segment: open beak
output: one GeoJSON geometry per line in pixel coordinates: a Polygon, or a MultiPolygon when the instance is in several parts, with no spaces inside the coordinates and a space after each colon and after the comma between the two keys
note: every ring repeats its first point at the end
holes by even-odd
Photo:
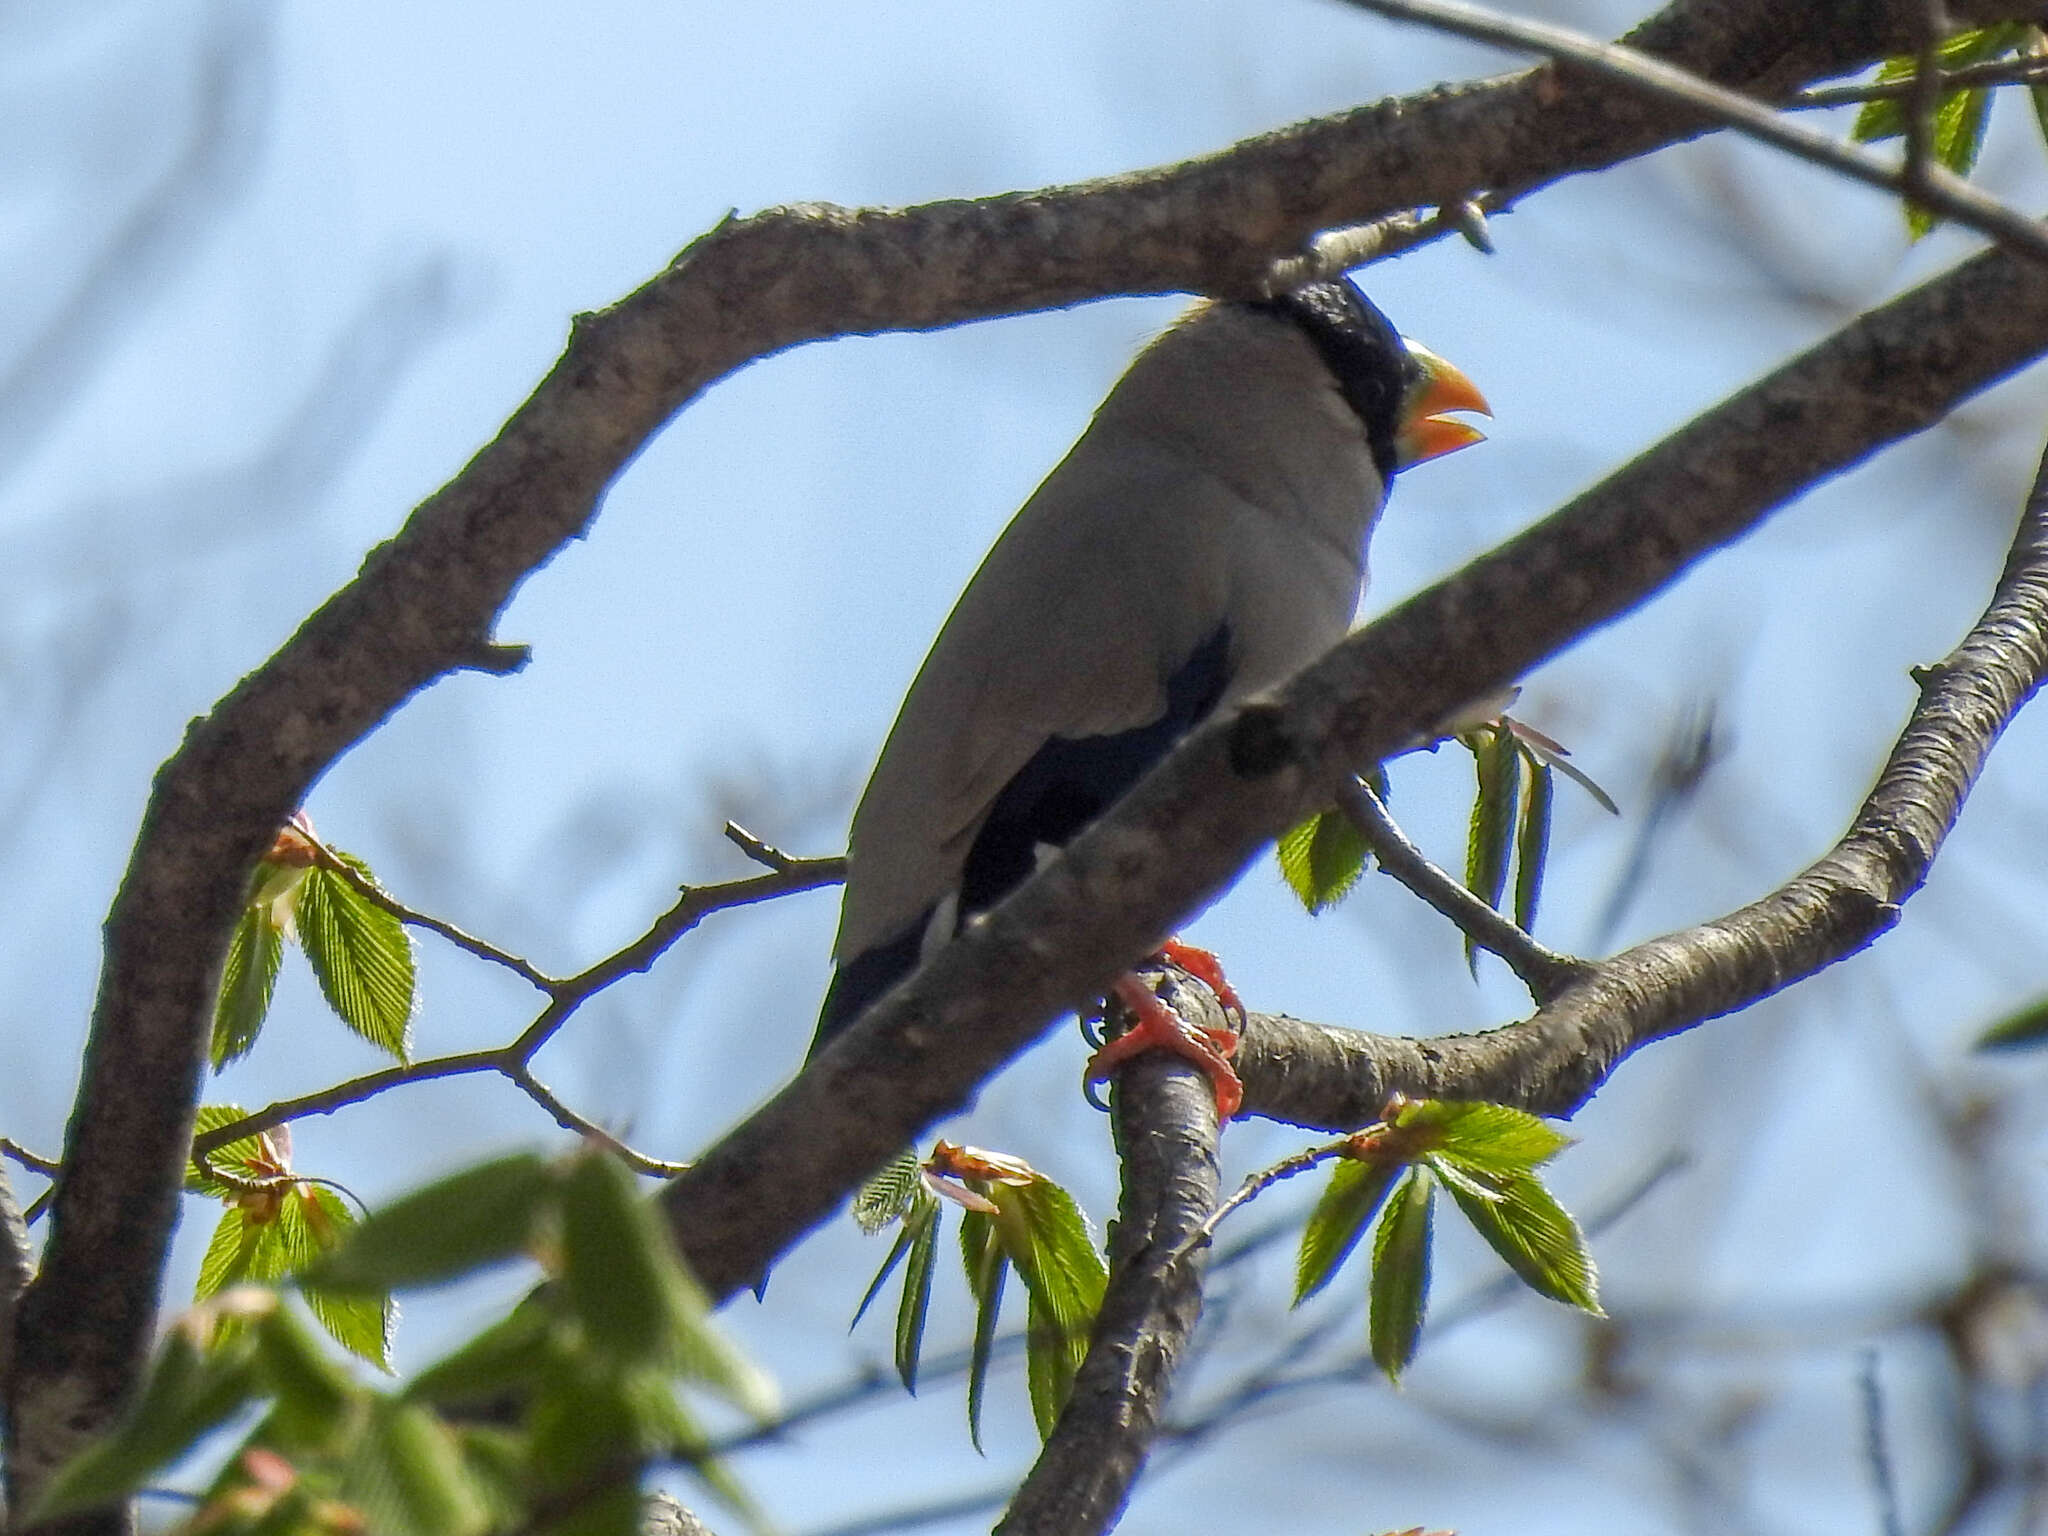
{"type": "Polygon", "coordinates": [[[1491,417],[1490,406],[1477,388],[1458,368],[1421,345],[1404,339],[1405,347],[1423,371],[1421,381],[1412,388],[1403,406],[1403,421],[1395,439],[1400,467],[1407,467],[1483,441],[1484,433],[1465,421],[1450,419],[1448,412],[1472,412],[1491,417]]]}

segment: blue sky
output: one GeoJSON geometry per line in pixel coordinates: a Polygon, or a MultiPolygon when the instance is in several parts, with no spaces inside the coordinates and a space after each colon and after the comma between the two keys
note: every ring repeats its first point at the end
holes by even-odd
{"type": "MultiPolygon", "coordinates": [[[[68,348],[0,391],[0,583],[13,741],[0,846],[17,897],[0,948],[13,1006],[0,1132],[55,1149],[95,976],[95,938],[152,772],[183,730],[484,441],[558,354],[571,315],[621,296],[726,212],[803,199],[899,203],[1067,181],[1194,154],[1302,117],[1511,62],[1319,2],[952,7],[125,4],[0,16],[0,113],[19,152],[0,176],[0,254],[12,276],[0,354],[54,332],[68,348]],[[225,103],[234,127],[86,327],[56,318],[186,142],[202,102],[225,103]],[[207,48],[225,49],[230,92],[202,85],[207,48]]],[[[795,852],[829,852],[904,685],[980,554],[1176,301],[1154,299],[799,350],[726,381],[655,439],[610,492],[594,530],[525,586],[500,629],[535,652],[519,678],[443,681],[333,770],[310,803],[325,836],[365,856],[403,896],[564,970],[629,938],[685,882],[740,872],[716,830],[728,813],[795,852]]],[[[1567,789],[1544,928],[1557,945],[1581,944],[1625,856],[1658,740],[1687,705],[1717,699],[1729,754],[1655,861],[1625,938],[1739,904],[1820,851],[1848,817],[1912,698],[1906,665],[1938,656],[1975,617],[2039,446],[2042,382],[2028,377],[1973,405],[1961,422],[1834,484],[1531,680],[1523,714],[1565,740],[1630,814],[1612,823],[1567,789]]],[[[1644,1055],[1585,1114],[1559,1184],[1593,1207],[1674,1146],[1694,1162],[1601,1246],[1613,1297],[1746,1319],[1924,1290],[1947,1274],[1955,1223],[1937,1176],[1877,1178],[1870,1158],[1940,1164],[1902,1086],[1901,1061],[1947,1073],[1970,1030],[2039,986],[2039,722],[2022,721],[1903,931],[1807,991],[1644,1055]],[[1804,1081],[1798,1113],[1771,1112],[1765,1083],[1804,1081]]],[[[1558,186],[1496,223],[1494,258],[1449,242],[1367,273],[1366,286],[1403,328],[1461,364],[1495,403],[1491,442],[1403,479],[1375,546],[1369,612],[1453,568],[1838,322],[1970,248],[1948,233],[1907,251],[1895,209],[1765,151],[1714,142],[1558,186]]],[[[1538,1436],[1494,1445],[1481,1424],[1571,1424],[1577,1326],[1528,1301],[1430,1345],[1402,1403],[1368,1386],[1235,1440],[1261,1474],[1187,1463],[1142,1493],[1129,1529],[1236,1521],[1331,1533],[1428,1522],[1475,1530],[1671,1530],[1672,1485],[1600,1423],[1563,1459],[1538,1436]]],[[[796,1068],[824,980],[835,903],[819,894],[721,918],[582,1019],[541,1065],[569,1101],[660,1155],[683,1158],[796,1068]]],[[[1408,1033],[1486,1026],[1521,1006],[1503,978],[1466,979],[1453,936],[1378,881],[1333,917],[1304,918],[1264,861],[1199,924],[1255,1006],[1408,1033]]],[[[882,1405],[746,1467],[794,1531],[997,1480],[1029,1459],[1021,1384],[1005,1384],[985,1465],[966,1449],[956,1392],[882,1405]]],[[[1814,1530],[1864,1530],[1851,1341],[1790,1361],[1674,1362],[1673,1400],[1767,1382],[1766,1428],[1728,1454],[1760,1511],[1814,1530]]],[[[486,1149],[559,1139],[509,1087],[481,1083],[416,1089],[300,1130],[300,1161],[377,1199],[486,1149]]],[[[875,1251],[839,1229],[816,1237],[731,1324],[796,1393],[886,1353],[883,1331],[843,1332],[875,1251]]],[[[1082,1048],[1064,1033],[990,1088],[964,1133],[1033,1157],[1106,1213],[1113,1188],[1101,1124],[1072,1091],[1082,1048]]],[[[289,977],[267,1038],[218,1096],[254,1104],[372,1066],[289,977]]],[[[422,1051],[503,1040],[530,1016],[518,989],[426,944],[422,1051]]],[[[1442,861],[1458,860],[1468,767],[1449,752],[1396,768],[1396,813],[1442,861]]],[[[2000,111],[1985,164],[1992,186],[2038,203],[2042,152],[2019,110],[2000,111]]],[[[401,1356],[416,1366],[475,1317],[473,1295],[417,1308],[401,1356]]],[[[1270,1274],[1208,1372],[1285,1324],[1270,1274]]],[[[1298,1144],[1279,1127],[1240,1126],[1227,1149],[1237,1170],[1298,1144]]],[[[1452,1242],[1443,1259],[1446,1297],[1490,1278],[1490,1258],[1452,1242]]],[[[1917,1426],[1937,1391],[1906,1358],[1897,1411],[1917,1426]]],[[[1549,14],[1598,32],[1633,19],[1617,7],[1553,6],[1549,14]]],[[[193,1208],[172,1285],[188,1287],[208,1220],[193,1208]]]]}

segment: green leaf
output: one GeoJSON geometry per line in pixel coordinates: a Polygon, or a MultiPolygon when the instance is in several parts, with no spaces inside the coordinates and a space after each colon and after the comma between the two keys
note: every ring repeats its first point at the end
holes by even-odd
{"type": "Polygon", "coordinates": [[[380,1536],[471,1536],[488,1528],[492,1501],[471,1470],[457,1436],[433,1414],[411,1403],[381,1400],[374,1404],[365,1427],[342,1466],[341,1498],[363,1512],[366,1529],[380,1536]]]}
{"type": "MultiPolygon", "coordinates": [[[[271,1170],[258,1162],[261,1151],[258,1134],[252,1134],[224,1144],[210,1154],[209,1161],[217,1169],[248,1178],[263,1176],[271,1170]]],[[[202,1105],[197,1109],[193,1133],[194,1139],[246,1118],[248,1113],[238,1105],[202,1105]]],[[[195,1159],[187,1165],[185,1189],[220,1199],[232,1198],[236,1192],[219,1180],[205,1175],[195,1159]]]]}
{"type": "Polygon", "coordinates": [[[1516,842],[1515,924],[1527,933],[1533,929],[1549,847],[1554,795],[1554,776],[1551,768],[1535,757],[1524,752],[1527,776],[1516,842]]]}
{"type": "Polygon", "coordinates": [[[905,1214],[921,1194],[928,1194],[921,1175],[920,1159],[914,1149],[906,1148],[898,1153],[879,1171],[862,1184],[852,1203],[852,1214],[864,1233],[872,1235],[905,1214]]]}
{"type": "Polygon", "coordinates": [[[1290,888],[1311,914],[1318,914],[1337,904],[1352,890],[1367,867],[1370,855],[1363,838],[1348,818],[1336,809],[1322,811],[1293,827],[1277,842],[1276,851],[1282,874],[1290,888]]]}
{"type": "Polygon", "coordinates": [[[1429,1169],[1417,1165],[1393,1192],[1376,1233],[1369,1293],[1369,1334],[1372,1357],[1389,1379],[1396,1383],[1416,1353],[1425,1313],[1430,1273],[1430,1251],[1435,1182],[1429,1169]]]}
{"type": "Polygon", "coordinates": [[[650,1207],[643,1206],[632,1175],[614,1156],[590,1151],[572,1160],[562,1190],[562,1276],[571,1313],[582,1323],[594,1347],[622,1362],[669,1358],[677,1339],[702,1313],[701,1297],[694,1296],[665,1232],[650,1207]]]}
{"type": "Polygon", "coordinates": [[[905,1389],[914,1395],[937,1258],[937,1246],[941,1209],[935,1198],[927,1209],[915,1212],[906,1218],[906,1231],[912,1235],[898,1312],[895,1337],[895,1362],[905,1389]]]}
{"type": "Polygon", "coordinates": [[[1338,1159],[1322,1195],[1304,1227],[1297,1256],[1294,1306],[1321,1290],[1359,1242],[1403,1170],[1402,1163],[1338,1159]]]}
{"type": "MultiPolygon", "coordinates": [[[[1969,175],[1980,153],[1987,124],[1991,93],[1988,87],[1954,93],[1944,98],[1935,113],[1930,151],[1934,161],[1961,176],[1969,175]]],[[[1932,231],[1941,220],[1922,206],[1909,200],[1904,211],[1911,239],[1919,240],[1932,231]]]]}
{"type": "MultiPolygon", "coordinates": [[[[1500,727],[1487,727],[1461,738],[1474,754],[1477,784],[1469,831],[1466,867],[1466,886],[1498,911],[1506,888],[1517,803],[1521,755],[1510,732],[1500,727]]],[[[1476,977],[1478,948],[1468,936],[1465,942],[1466,962],[1476,977]]]]}
{"type": "Polygon", "coordinates": [[[2011,1049],[2034,1046],[2048,1039],[2048,997],[2044,997],[2003,1018],[1982,1032],[1973,1044],[1979,1050],[2011,1049]]]}
{"type": "Polygon", "coordinates": [[[1027,1332],[1027,1354],[1034,1409],[1042,1435],[1049,1433],[1083,1360],[1106,1286],[1108,1270],[1079,1207],[1061,1186],[1042,1177],[1023,1185],[995,1185],[988,1195],[1000,1208],[993,1225],[1005,1253],[1027,1288],[1031,1303],[1027,1332]]]}
{"type": "MultiPolygon", "coordinates": [[[[2029,29],[2022,23],[1999,23],[1955,33],[1943,42],[1937,52],[1939,68],[1947,72],[1999,57],[2025,46],[2029,29]]],[[[1911,98],[1889,97],[1864,104],[1850,133],[1853,142],[1870,143],[1906,135],[1911,98]]],[[[1885,59],[1876,78],[1879,85],[1904,82],[1914,75],[1919,64],[1915,53],[1885,59]]],[[[1965,92],[1946,91],[1938,108],[1965,92]]]]}
{"type": "Polygon", "coordinates": [[[422,1371],[406,1385],[402,1394],[405,1399],[430,1403],[466,1403],[486,1400],[532,1388],[551,1367],[559,1347],[555,1336],[559,1323],[552,1306],[531,1294],[506,1316],[422,1371]]]}
{"type": "Polygon", "coordinates": [[[332,1450],[354,1427],[352,1409],[362,1397],[348,1375],[322,1348],[286,1307],[278,1305],[252,1324],[260,1364],[277,1401],[268,1424],[269,1441],[300,1453],[332,1450]]]}
{"type": "Polygon", "coordinates": [[[203,1349],[205,1326],[200,1318],[189,1316],[170,1330],[136,1402],[110,1435],[88,1446],[55,1474],[26,1516],[29,1524],[125,1499],[264,1390],[247,1332],[219,1349],[203,1349]]]}
{"type": "Polygon", "coordinates": [[[976,1303],[977,1313],[969,1366],[967,1409],[971,1444],[981,1452],[980,1421],[988,1368],[992,1354],[1008,1262],[1002,1244],[995,1238],[992,1218],[982,1212],[966,1211],[961,1222],[961,1250],[970,1292],[976,1303]]]}
{"type": "Polygon", "coordinates": [[[540,1218],[555,1202],[560,1177],[552,1166],[534,1154],[522,1152],[456,1174],[398,1200],[364,1220],[338,1249],[315,1265],[307,1281],[329,1291],[379,1292],[442,1283],[527,1251],[540,1218]]]}
{"type": "MultiPolygon", "coordinates": [[[[415,1004],[415,959],[411,938],[398,918],[375,904],[338,872],[317,867],[309,872],[301,892],[297,920],[298,934],[327,1002],[351,1029],[401,1061],[409,1060],[411,1022],[415,1004]]],[[[334,853],[365,881],[373,879],[362,861],[338,851],[334,853]]]]}
{"type": "Polygon", "coordinates": [[[215,1072],[251,1050],[270,1008],[283,951],[283,934],[273,919],[272,908],[268,903],[246,907],[236,926],[222,973],[209,1054],[215,1072]]]}
{"type": "Polygon", "coordinates": [[[1574,1141],[1539,1117],[1511,1107],[1486,1102],[1426,1100],[1405,1105],[1394,1119],[1399,1129],[1429,1128],[1434,1131],[1430,1149],[1445,1159],[1486,1174],[1522,1175],[1550,1160],[1574,1141]]]}
{"type": "Polygon", "coordinates": [[[1492,1179],[1500,1197],[1494,1200],[1477,1199],[1456,1184],[1450,1184],[1451,1193],[1469,1221],[1521,1279],[1540,1294],[1599,1316],[1603,1314],[1597,1298],[1597,1270],[1580,1228],[1534,1175],[1522,1174],[1492,1179]]]}
{"type": "Polygon", "coordinates": [[[857,1327],[890,1275],[907,1254],[914,1239],[913,1223],[907,1220],[898,1232],[886,1257],[863,1294],[849,1327],[849,1331],[857,1327]]]}
{"type": "Polygon", "coordinates": [[[651,1202],[642,1198],[633,1174],[611,1153],[591,1150],[572,1161],[562,1190],[563,1284],[569,1308],[600,1355],[618,1364],[654,1364],[673,1369],[758,1417],[775,1411],[776,1393],[768,1378],[741,1355],[712,1324],[710,1302],[682,1264],[671,1231],[651,1202]]]}
{"type": "MultiPolygon", "coordinates": [[[[391,1348],[398,1310],[387,1292],[330,1292],[311,1285],[302,1285],[302,1295],[315,1319],[345,1349],[386,1372],[392,1371],[391,1348]]],[[[302,1244],[305,1256],[297,1268],[302,1269],[337,1246],[359,1225],[355,1214],[334,1191],[315,1185],[304,1185],[288,1219],[305,1235],[292,1239],[302,1244]]]]}

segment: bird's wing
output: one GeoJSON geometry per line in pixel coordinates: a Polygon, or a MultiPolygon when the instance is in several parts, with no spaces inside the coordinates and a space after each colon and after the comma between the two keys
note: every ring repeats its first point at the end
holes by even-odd
{"type": "Polygon", "coordinates": [[[1110,734],[1153,722],[1165,711],[1167,681],[1226,617],[1230,587],[1229,530],[1249,515],[1232,489],[1167,448],[1132,441],[1107,454],[1086,435],[1010,525],[963,594],[909,691],[854,820],[837,956],[844,961],[894,936],[955,887],[975,835],[1004,787],[1050,739],[1110,734]]]}

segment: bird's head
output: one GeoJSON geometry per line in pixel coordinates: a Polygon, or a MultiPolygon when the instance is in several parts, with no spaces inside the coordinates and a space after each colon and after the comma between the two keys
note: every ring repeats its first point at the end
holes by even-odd
{"type": "Polygon", "coordinates": [[[1492,416],[1485,397],[1462,371],[1418,342],[1403,337],[1401,341],[1411,368],[1402,393],[1395,436],[1396,469],[1402,469],[1483,441],[1485,434],[1475,426],[1450,414],[1457,411],[1492,416]]]}

